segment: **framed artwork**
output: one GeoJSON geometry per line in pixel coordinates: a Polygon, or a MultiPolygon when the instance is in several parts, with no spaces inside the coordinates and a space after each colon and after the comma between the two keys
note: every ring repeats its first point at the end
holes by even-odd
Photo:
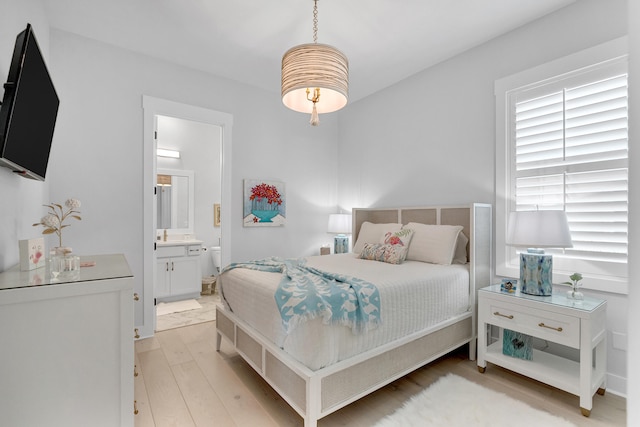
{"type": "Polygon", "coordinates": [[[220,208],[220,204],[214,204],[214,227],[220,227],[220,213],[221,209],[220,208]]]}
{"type": "Polygon", "coordinates": [[[285,183],[278,181],[258,180],[252,179],[244,179],[244,196],[243,223],[245,227],[266,226],[283,226],[286,221],[286,210],[285,183]]]}

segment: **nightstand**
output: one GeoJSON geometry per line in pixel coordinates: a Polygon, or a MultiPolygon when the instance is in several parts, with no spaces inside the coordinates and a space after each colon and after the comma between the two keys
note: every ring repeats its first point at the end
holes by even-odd
{"type": "Polygon", "coordinates": [[[604,394],[606,386],[606,301],[588,297],[581,301],[569,299],[564,292],[547,296],[532,296],[518,292],[510,293],[500,291],[500,285],[494,285],[478,290],[478,352],[477,363],[479,372],[485,372],[487,361],[579,396],[581,411],[584,416],[589,416],[592,408],[593,393],[604,394]],[[491,325],[518,332],[579,350],[580,357],[578,362],[543,351],[533,350],[532,361],[503,354],[502,339],[492,342],[488,342],[488,327],[491,325]]]}

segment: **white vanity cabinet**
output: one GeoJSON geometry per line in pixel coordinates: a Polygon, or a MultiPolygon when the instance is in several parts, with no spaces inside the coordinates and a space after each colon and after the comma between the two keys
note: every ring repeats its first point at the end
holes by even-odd
{"type": "Polygon", "coordinates": [[[157,258],[155,292],[156,301],[171,301],[192,298],[199,298],[201,289],[202,274],[200,264],[200,257],[202,249],[202,242],[198,241],[178,242],[167,241],[167,242],[158,243],[156,253],[157,258]]]}
{"type": "Polygon", "coordinates": [[[79,271],[62,274],[54,279],[50,274],[48,266],[26,272],[13,268],[0,273],[0,426],[106,426],[134,427],[134,372],[133,277],[124,255],[102,255],[81,258],[81,262],[95,262],[93,266],[81,267],[79,271]]]}

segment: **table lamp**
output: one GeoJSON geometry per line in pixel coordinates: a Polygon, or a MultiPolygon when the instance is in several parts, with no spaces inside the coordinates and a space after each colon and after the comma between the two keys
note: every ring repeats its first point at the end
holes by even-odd
{"type": "Polygon", "coordinates": [[[535,211],[527,211],[511,212],[509,217],[506,244],[512,246],[528,247],[527,252],[520,253],[520,275],[521,291],[527,294],[543,296],[550,296],[552,292],[552,254],[544,254],[543,248],[563,248],[572,247],[572,241],[565,211],[555,210],[537,210],[535,211]]]}
{"type": "Polygon", "coordinates": [[[349,238],[347,235],[351,234],[352,230],[352,214],[329,214],[328,233],[336,234],[334,241],[334,253],[336,254],[349,252],[349,238]]]}

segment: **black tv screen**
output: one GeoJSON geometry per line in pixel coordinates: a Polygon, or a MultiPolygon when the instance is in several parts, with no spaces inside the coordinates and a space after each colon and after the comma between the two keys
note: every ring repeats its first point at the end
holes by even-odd
{"type": "Polygon", "coordinates": [[[59,104],[59,100],[37,42],[32,28],[29,23],[26,29],[17,35],[14,51],[10,66],[2,104],[0,108],[0,165],[7,167],[19,174],[26,177],[39,180],[45,179],[51,145],[59,104]]]}

